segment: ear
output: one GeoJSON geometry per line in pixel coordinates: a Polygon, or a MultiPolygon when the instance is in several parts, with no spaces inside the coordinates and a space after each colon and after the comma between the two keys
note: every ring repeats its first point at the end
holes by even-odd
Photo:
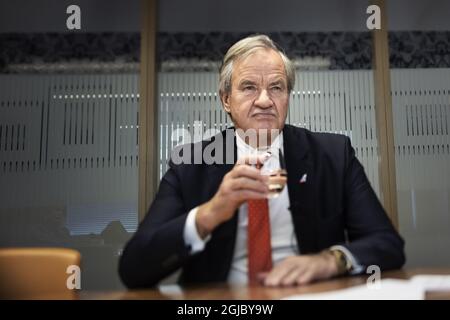
{"type": "Polygon", "coordinates": [[[220,97],[224,110],[229,114],[231,113],[230,100],[230,94],[228,93],[222,93],[224,92],[220,93],[220,97]]]}

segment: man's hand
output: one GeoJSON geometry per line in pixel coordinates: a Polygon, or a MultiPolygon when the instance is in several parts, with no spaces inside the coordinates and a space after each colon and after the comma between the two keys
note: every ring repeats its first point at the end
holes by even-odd
{"type": "Polygon", "coordinates": [[[214,230],[219,225],[232,218],[239,206],[246,201],[250,199],[263,199],[267,197],[269,191],[267,184],[267,176],[261,175],[260,170],[248,164],[253,163],[257,163],[261,164],[264,160],[263,158],[246,157],[239,160],[230,172],[225,175],[220,185],[218,190],[212,199],[200,206],[196,216],[196,226],[200,236],[204,238],[214,230]]]}
{"type": "Polygon", "coordinates": [[[311,255],[305,255],[288,257],[273,268],[270,272],[260,275],[260,279],[265,286],[280,286],[303,285],[312,282],[316,280],[327,279],[332,277],[338,275],[338,268],[337,263],[333,255],[327,251],[320,252],[322,253],[311,255]]]}

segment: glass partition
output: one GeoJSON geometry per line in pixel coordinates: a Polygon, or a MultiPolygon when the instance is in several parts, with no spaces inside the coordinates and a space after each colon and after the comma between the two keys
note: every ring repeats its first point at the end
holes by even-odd
{"type": "Polygon", "coordinates": [[[82,256],[81,289],[105,290],[122,287],[117,271],[118,258],[125,243],[137,228],[138,166],[139,40],[139,1],[131,1],[125,6],[119,1],[80,2],[81,18],[81,30],[69,30],[66,26],[66,7],[63,2],[45,1],[19,1],[3,5],[1,10],[0,56],[0,247],[67,247],[79,250],[82,256]],[[103,9],[107,7],[110,15],[105,17],[103,9]],[[38,9],[40,13],[38,21],[34,14],[38,9]],[[120,15],[123,20],[109,19],[120,15]]]}
{"type": "Polygon", "coordinates": [[[406,242],[407,267],[450,266],[450,256],[447,251],[450,244],[450,137],[449,133],[450,121],[450,25],[446,13],[449,9],[449,3],[445,1],[437,1],[431,6],[425,1],[398,1],[390,3],[388,14],[390,30],[389,37],[391,88],[395,147],[399,229],[406,242]],[[402,6],[408,6],[409,10],[402,10],[402,6]]]}

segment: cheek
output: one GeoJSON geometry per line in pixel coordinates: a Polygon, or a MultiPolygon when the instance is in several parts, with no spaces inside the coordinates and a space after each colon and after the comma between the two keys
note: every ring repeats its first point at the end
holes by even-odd
{"type": "Polygon", "coordinates": [[[283,115],[287,114],[288,107],[289,102],[289,98],[284,98],[282,99],[278,100],[276,104],[278,113],[281,115],[283,115]]]}
{"type": "Polygon", "coordinates": [[[232,102],[231,106],[233,113],[238,114],[242,116],[249,113],[250,110],[252,105],[251,100],[250,102],[244,99],[237,99],[233,101],[232,102]]]}

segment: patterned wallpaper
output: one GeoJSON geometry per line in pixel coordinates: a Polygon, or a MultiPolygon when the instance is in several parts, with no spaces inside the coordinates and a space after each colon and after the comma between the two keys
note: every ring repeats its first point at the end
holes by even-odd
{"type": "Polygon", "coordinates": [[[414,32],[394,32],[389,34],[390,62],[392,68],[450,68],[450,32],[422,32],[416,31],[414,32]]]}
{"type": "MultiPolygon", "coordinates": [[[[45,71],[49,64],[54,66],[53,72],[75,71],[67,68],[68,62],[74,64],[79,72],[88,72],[93,65],[97,65],[97,71],[110,72],[125,70],[138,71],[140,41],[138,33],[89,33],[61,34],[55,33],[31,34],[0,34],[0,73],[7,73],[34,71],[45,71]]],[[[371,69],[372,52],[371,47],[371,35],[367,32],[298,33],[288,32],[277,32],[270,35],[286,52],[292,58],[321,57],[329,60],[328,69],[371,69]]],[[[234,42],[251,33],[233,33],[211,32],[209,33],[159,33],[157,38],[158,44],[158,59],[159,65],[172,61],[198,61],[207,63],[198,64],[202,70],[206,70],[216,66],[227,49],[234,42]]],[[[389,35],[391,68],[411,68],[450,67],[450,32],[413,32],[391,32],[389,35]]]]}
{"type": "MultiPolygon", "coordinates": [[[[280,32],[268,34],[291,58],[320,57],[328,58],[330,61],[329,69],[370,69],[371,59],[371,38],[370,33],[342,32],[326,33],[303,33],[280,32]]],[[[159,44],[158,51],[160,61],[176,60],[181,58],[194,59],[203,59],[215,61],[220,61],[227,49],[235,42],[252,33],[216,33],[212,32],[207,34],[193,33],[180,33],[174,34],[164,33],[160,33],[158,37],[159,44]]]]}
{"type": "Polygon", "coordinates": [[[72,34],[52,33],[42,33],[36,34],[30,33],[28,34],[0,34],[0,73],[16,72],[15,66],[20,65],[33,65],[39,70],[39,66],[46,64],[50,64],[63,65],[69,62],[76,62],[82,65],[88,63],[139,63],[140,45],[139,33],[76,33],[72,34]]]}

